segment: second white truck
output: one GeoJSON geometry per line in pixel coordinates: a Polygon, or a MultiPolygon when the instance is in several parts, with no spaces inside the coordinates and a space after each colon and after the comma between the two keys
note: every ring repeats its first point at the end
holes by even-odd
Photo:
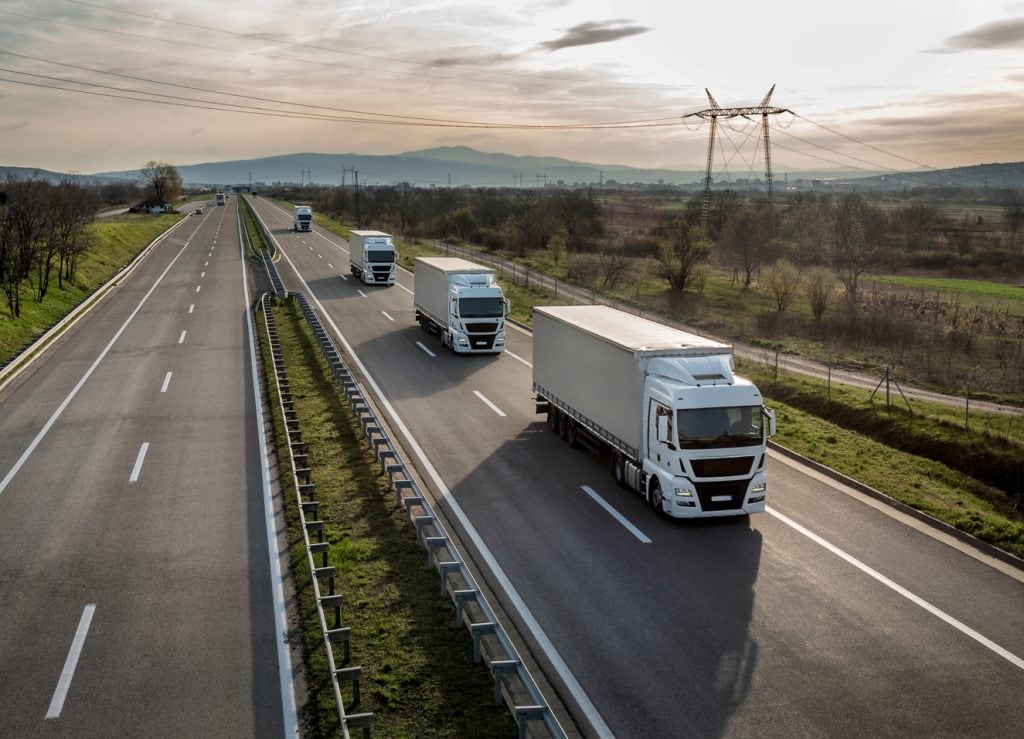
{"type": "Polygon", "coordinates": [[[587,445],[608,457],[615,482],[638,491],[660,514],[683,518],[750,514],[765,511],[767,438],[775,433],[775,413],[765,408],[757,387],[732,372],[732,347],[602,305],[534,307],[533,316],[533,388],[538,412],[546,412],[550,427],[573,446],[587,445]]]}
{"type": "Polygon", "coordinates": [[[307,206],[294,206],[294,220],[293,227],[296,232],[303,231],[311,231],[313,222],[313,212],[311,207],[307,206]]]}
{"type": "Polygon", "coordinates": [[[365,230],[351,230],[349,237],[349,252],[350,272],[365,284],[394,285],[396,278],[396,264],[399,256],[392,239],[391,235],[379,231],[365,230]]]}
{"type": "Polygon", "coordinates": [[[505,350],[505,318],[510,308],[493,270],[460,258],[444,257],[415,257],[414,309],[417,320],[426,332],[439,334],[443,345],[450,347],[455,353],[497,353],[505,350]]]}

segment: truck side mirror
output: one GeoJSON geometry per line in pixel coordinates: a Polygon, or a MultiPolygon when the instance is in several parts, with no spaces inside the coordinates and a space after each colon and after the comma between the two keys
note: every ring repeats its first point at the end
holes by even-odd
{"type": "Polygon", "coordinates": [[[511,312],[511,304],[509,299],[505,299],[504,301],[505,311],[505,315],[508,316],[511,312]]]}
{"type": "Polygon", "coordinates": [[[772,409],[764,408],[764,412],[768,419],[768,438],[773,437],[777,431],[777,425],[775,411],[772,409]]]}

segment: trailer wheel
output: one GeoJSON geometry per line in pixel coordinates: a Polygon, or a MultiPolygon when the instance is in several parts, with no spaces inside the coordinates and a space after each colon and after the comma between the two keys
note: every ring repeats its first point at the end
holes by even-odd
{"type": "Polygon", "coordinates": [[[559,421],[558,420],[559,412],[557,408],[549,405],[547,416],[547,422],[551,431],[557,434],[559,429],[558,428],[559,421]]]}
{"type": "Polygon", "coordinates": [[[558,417],[558,431],[559,435],[563,441],[568,441],[568,428],[569,420],[565,413],[559,412],[558,417]]]}
{"type": "Polygon", "coordinates": [[[650,504],[655,510],[658,515],[663,517],[666,515],[664,509],[664,498],[660,486],[659,480],[655,477],[650,483],[649,494],[649,500],[650,504]]]}
{"type": "Polygon", "coordinates": [[[613,451],[611,465],[611,474],[616,484],[620,487],[626,488],[625,469],[625,459],[621,452],[617,451],[613,451]]]}

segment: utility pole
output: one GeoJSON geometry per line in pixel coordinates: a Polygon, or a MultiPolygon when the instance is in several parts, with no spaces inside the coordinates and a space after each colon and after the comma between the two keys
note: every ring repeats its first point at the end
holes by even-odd
{"type": "Polygon", "coordinates": [[[360,211],[359,194],[358,171],[353,168],[355,188],[355,217],[357,230],[360,227],[360,211]]]}
{"type": "Polygon", "coordinates": [[[751,116],[760,115],[763,137],[765,164],[765,173],[768,203],[771,210],[773,199],[771,159],[768,120],[768,115],[776,115],[787,112],[793,113],[787,109],[768,105],[775,86],[774,84],[758,106],[721,108],[708,89],[704,89],[711,107],[683,117],[698,117],[711,121],[704,188],[701,212],[701,224],[706,223],[710,205],[710,194],[715,138],[719,118],[729,118],[742,117],[749,120],[751,116]]]}

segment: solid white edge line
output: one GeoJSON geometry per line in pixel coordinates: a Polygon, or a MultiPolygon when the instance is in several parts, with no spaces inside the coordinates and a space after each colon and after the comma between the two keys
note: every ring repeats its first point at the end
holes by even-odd
{"type": "Polygon", "coordinates": [[[142,468],[149,446],[149,442],[142,443],[130,475],[129,482],[137,482],[141,473],[142,468]]]}
{"type": "Polygon", "coordinates": [[[381,313],[390,321],[394,322],[395,320],[392,316],[385,311],[382,310],[381,313]]]}
{"type": "Polygon", "coordinates": [[[44,719],[51,719],[58,718],[61,714],[66,697],[83,648],[86,637],[96,608],[96,604],[88,604],[84,609],[81,617],[71,646],[46,714],[44,719]]]}
{"type": "Polygon", "coordinates": [[[824,548],[895,592],[909,600],[1009,662],[1019,669],[1024,670],[1024,660],[915,594],[891,580],[854,557],[771,507],[766,506],[765,511],[801,534],[824,548]]]}
{"type": "Polygon", "coordinates": [[[416,341],[416,345],[432,358],[436,357],[437,355],[427,347],[420,341],[416,341]]]}
{"type": "Polygon", "coordinates": [[[645,544],[652,543],[652,540],[648,537],[605,500],[588,485],[580,485],[581,489],[585,492],[640,541],[645,544]]]}
{"type": "Polygon", "coordinates": [[[75,386],[64,399],[0,483],[0,495],[4,492],[10,482],[34,451],[60,416],[111,349],[115,343],[141,309],[184,251],[189,247],[190,237],[143,297],[139,303],[83,375],[75,386]]]}
{"type": "Polygon", "coordinates": [[[162,393],[166,393],[173,374],[170,370],[165,375],[160,392],[162,393]]]}
{"type": "Polygon", "coordinates": [[[501,417],[505,417],[506,415],[502,410],[491,401],[483,395],[480,391],[474,390],[473,393],[483,402],[494,411],[497,415],[501,417]]]}
{"type": "Polygon", "coordinates": [[[294,679],[290,655],[287,647],[288,641],[287,615],[283,589],[283,579],[280,565],[281,555],[278,544],[272,497],[269,455],[266,444],[264,419],[255,348],[255,338],[245,265],[246,261],[242,243],[241,223],[240,218],[238,222],[240,256],[242,261],[242,293],[248,340],[250,365],[259,449],[262,471],[262,488],[275,626],[279,683],[282,704],[283,736],[287,739],[295,739],[300,736],[294,689],[294,679]]]}
{"type": "Polygon", "coordinates": [[[183,330],[180,335],[177,343],[182,344],[186,338],[187,330],[183,330]]]}
{"type": "Polygon", "coordinates": [[[372,376],[368,372],[356,353],[283,249],[282,253],[311,299],[319,308],[321,316],[333,330],[373,391],[378,401],[400,432],[405,436],[412,451],[418,458],[437,489],[441,500],[447,504],[506,595],[512,608],[520,615],[526,629],[530,632],[597,735],[611,738],[613,734],[600,713],[523,600],[440,475],[372,376]]]}

